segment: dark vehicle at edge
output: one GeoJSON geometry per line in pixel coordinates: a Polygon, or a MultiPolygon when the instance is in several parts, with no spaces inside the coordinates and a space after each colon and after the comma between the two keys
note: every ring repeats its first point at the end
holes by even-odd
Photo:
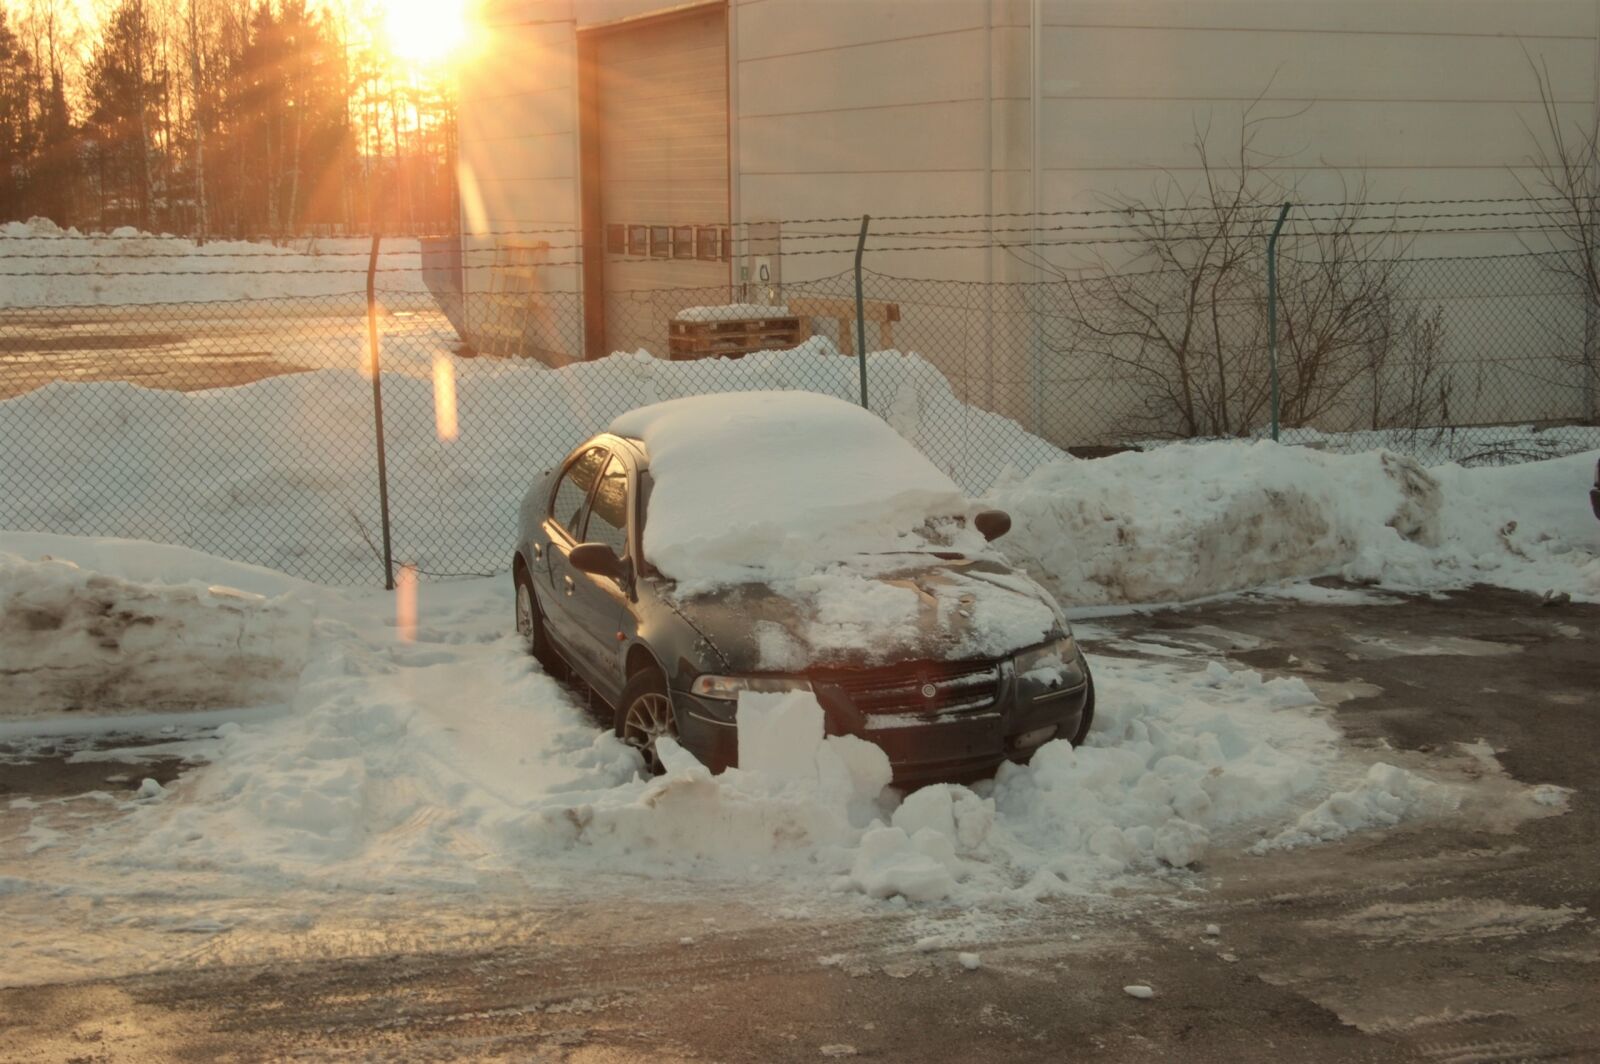
{"type": "MultiPolygon", "coordinates": [[[[603,432],[576,448],[560,466],[547,472],[522,501],[513,570],[517,627],[527,649],[549,662],[555,654],[613,709],[615,733],[642,752],[653,772],[661,770],[655,740],[668,734],[715,772],[737,764],[736,710],[740,691],[811,690],[824,710],[827,734],[856,734],[886,750],[898,785],[967,780],[989,774],[1006,759],[1024,760],[1051,738],[1081,744],[1094,717],[1094,687],[1089,668],[1060,614],[1045,642],[982,660],[903,660],[819,665],[781,674],[762,670],[752,631],[759,622],[793,623],[793,603],[749,585],[730,595],[678,598],[672,582],[646,561],[641,545],[653,483],[642,441],[603,432]]],[[[1015,570],[993,559],[924,559],[916,570],[917,580],[938,582],[946,568],[1016,585],[1015,570]]],[[[1009,516],[989,510],[973,518],[976,528],[991,541],[1010,528],[1009,516]]]]}

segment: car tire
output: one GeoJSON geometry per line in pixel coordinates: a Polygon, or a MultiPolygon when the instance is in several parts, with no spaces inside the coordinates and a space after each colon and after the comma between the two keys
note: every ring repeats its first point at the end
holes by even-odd
{"type": "Polygon", "coordinates": [[[1087,687],[1084,708],[1077,727],[1073,735],[1060,737],[1067,738],[1074,749],[1080,747],[1086,739],[1093,722],[1095,705],[1095,688],[1092,674],[1085,660],[1084,665],[1087,687]]]}
{"type": "Polygon", "coordinates": [[[626,743],[638,749],[645,761],[649,775],[658,775],[664,770],[655,745],[659,737],[668,736],[677,741],[678,729],[669,689],[664,676],[653,667],[636,672],[627,682],[616,704],[614,727],[616,735],[626,743]]]}
{"type": "Polygon", "coordinates": [[[530,577],[519,567],[514,578],[515,600],[515,623],[519,638],[526,653],[536,658],[542,663],[547,664],[550,658],[549,647],[545,633],[543,620],[530,577]]]}

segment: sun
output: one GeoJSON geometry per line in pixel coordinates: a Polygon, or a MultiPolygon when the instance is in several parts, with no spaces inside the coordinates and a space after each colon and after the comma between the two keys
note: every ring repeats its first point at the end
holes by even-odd
{"type": "Polygon", "coordinates": [[[467,37],[466,0],[382,0],[384,10],[383,23],[388,50],[398,59],[421,65],[434,65],[448,60],[462,47],[467,37]]]}

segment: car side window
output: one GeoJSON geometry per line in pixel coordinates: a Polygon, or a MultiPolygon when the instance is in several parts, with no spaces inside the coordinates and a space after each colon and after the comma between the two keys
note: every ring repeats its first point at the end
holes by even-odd
{"type": "Polygon", "coordinates": [[[627,543],[628,481],[626,466],[616,457],[612,457],[596,489],[584,537],[584,541],[604,543],[612,547],[619,557],[625,555],[627,543]]]}
{"type": "Polygon", "coordinates": [[[563,475],[554,494],[550,514],[551,518],[575,539],[579,539],[583,525],[583,509],[591,488],[598,477],[608,455],[603,448],[596,447],[588,450],[575,461],[563,475]]]}

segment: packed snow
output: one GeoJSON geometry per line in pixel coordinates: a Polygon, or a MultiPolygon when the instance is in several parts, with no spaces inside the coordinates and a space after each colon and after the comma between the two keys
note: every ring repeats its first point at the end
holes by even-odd
{"type": "MultiPolygon", "coordinates": [[[[107,233],[82,233],[72,228],[62,229],[45,218],[0,224],[0,307],[134,305],[317,296],[359,292],[365,288],[371,240],[362,238],[301,238],[285,246],[249,241],[211,241],[202,245],[186,238],[123,227],[107,233]]],[[[384,290],[423,293],[419,242],[410,238],[385,238],[378,261],[384,290]]]]}
{"type": "Polygon", "coordinates": [[[965,514],[969,506],[960,488],[877,415],[842,400],[810,392],[759,391],[682,398],[633,410],[612,420],[611,432],[642,441],[648,454],[653,485],[643,543],[646,558],[672,578],[711,585],[740,582],[755,576],[789,576],[856,555],[946,549],[949,538],[963,539],[975,550],[984,542],[975,532],[955,529],[950,519],[965,514]],[[929,524],[944,518],[948,534],[935,541],[929,524]]]}
{"type": "Polygon", "coordinates": [[[34,716],[72,712],[95,714],[162,711],[280,703],[291,697],[309,654],[311,611],[306,603],[291,596],[270,597],[193,580],[177,583],[154,583],[98,572],[64,560],[27,558],[0,551],[0,706],[5,716],[34,716]]]}
{"type": "Polygon", "coordinates": [[[820,664],[862,664],[894,657],[961,660],[1000,655],[1040,642],[1065,625],[1048,594],[1034,582],[998,567],[983,538],[966,520],[975,508],[954,482],[879,418],[848,402],[814,393],[790,391],[690,397],[639,408],[612,421],[611,432],[641,441],[649,454],[652,486],[644,537],[644,557],[675,582],[676,597],[712,597],[728,616],[728,631],[739,631],[741,618],[781,615],[788,623],[750,627],[758,659],[773,670],[820,664]],[[953,562],[936,562],[933,551],[964,556],[953,562]]]}

